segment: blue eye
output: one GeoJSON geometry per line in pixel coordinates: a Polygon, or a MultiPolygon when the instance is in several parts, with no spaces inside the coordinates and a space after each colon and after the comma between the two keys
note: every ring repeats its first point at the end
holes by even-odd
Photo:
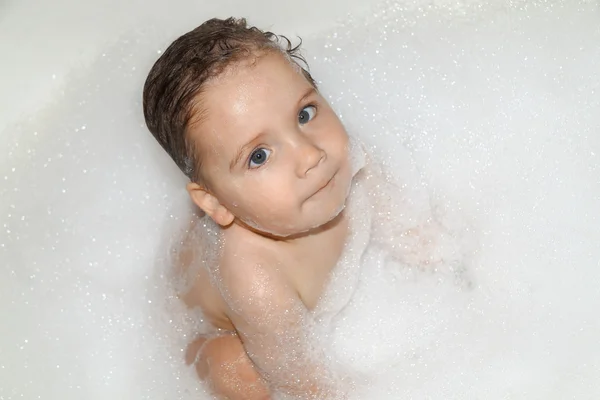
{"type": "Polygon", "coordinates": [[[254,151],[253,151],[251,155],[248,163],[250,168],[256,168],[260,166],[266,162],[272,151],[265,148],[259,148],[254,151]]]}
{"type": "Polygon", "coordinates": [[[313,119],[316,114],[316,107],[311,105],[310,105],[303,108],[298,115],[298,120],[301,125],[305,124],[311,120],[313,119]]]}

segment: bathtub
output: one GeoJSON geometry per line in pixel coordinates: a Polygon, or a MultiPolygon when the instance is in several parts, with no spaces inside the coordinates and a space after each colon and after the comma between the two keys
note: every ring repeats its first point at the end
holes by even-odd
{"type": "MultiPolygon", "coordinates": [[[[212,16],[242,15],[260,27],[302,39],[311,71],[350,131],[363,139],[392,172],[411,166],[435,207],[442,210],[448,224],[469,234],[462,257],[469,274],[469,287],[434,314],[441,322],[434,340],[393,364],[365,374],[371,377],[355,398],[439,398],[532,399],[597,398],[600,394],[599,306],[600,302],[600,78],[600,12],[595,1],[500,2],[450,1],[307,1],[291,6],[266,1],[203,3],[182,0],[169,3],[107,0],[99,4],[65,0],[49,3],[10,0],[0,3],[0,138],[0,218],[0,399],[185,399],[210,398],[191,370],[182,364],[182,351],[198,324],[166,290],[168,243],[193,212],[184,189],[185,180],[144,128],[139,95],[146,73],[161,50],[178,35],[212,16]]],[[[362,325],[358,318],[349,322],[367,337],[379,337],[380,327],[362,325]]],[[[419,334],[407,328],[395,347],[410,348],[419,334]]],[[[401,317],[428,324],[417,303],[401,317]]],[[[413,295],[440,300],[434,288],[416,288],[413,295]]],[[[368,345],[348,337],[335,342],[340,349],[368,345]]],[[[382,348],[375,342],[365,353],[374,354],[382,348]]]]}

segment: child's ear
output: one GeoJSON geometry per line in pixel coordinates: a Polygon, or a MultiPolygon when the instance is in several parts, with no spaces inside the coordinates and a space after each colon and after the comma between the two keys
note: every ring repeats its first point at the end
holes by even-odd
{"type": "Polygon", "coordinates": [[[223,227],[229,226],[233,221],[235,217],[227,208],[223,206],[215,196],[208,192],[206,188],[194,182],[189,182],[186,187],[192,201],[218,224],[223,227]]]}

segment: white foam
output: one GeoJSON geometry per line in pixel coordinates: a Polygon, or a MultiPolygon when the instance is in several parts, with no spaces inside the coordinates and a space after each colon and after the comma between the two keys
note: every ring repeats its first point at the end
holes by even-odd
{"type": "MultiPolygon", "coordinates": [[[[365,304],[344,323],[362,334],[351,337],[338,336],[338,349],[356,346],[357,354],[344,353],[369,376],[391,350],[420,347],[419,358],[394,358],[395,366],[381,371],[358,398],[597,398],[599,393],[600,351],[595,350],[600,327],[596,317],[600,296],[599,203],[600,197],[600,119],[599,106],[600,18],[596,3],[583,1],[553,1],[502,3],[385,3],[374,16],[350,19],[344,28],[305,39],[311,69],[350,128],[378,149],[391,171],[403,164],[393,156],[410,152],[435,205],[443,210],[450,225],[466,220],[478,242],[468,261],[474,290],[466,292],[425,282],[414,286],[406,279],[397,298],[388,282],[365,278],[365,304]],[[396,307],[387,306],[369,295],[378,291],[396,307]],[[394,336],[378,316],[390,316],[394,336]],[[416,330],[417,326],[429,326],[429,337],[416,330]]],[[[182,365],[182,350],[199,321],[171,309],[177,302],[165,301],[165,250],[174,230],[190,216],[183,178],[143,127],[139,99],[144,76],[159,46],[169,41],[159,28],[137,22],[131,30],[92,65],[67,77],[65,90],[44,111],[3,131],[0,201],[2,213],[0,289],[0,398],[182,398],[204,398],[193,372],[182,365]]],[[[169,32],[180,30],[175,22],[169,32]]]]}
{"type": "Polygon", "coordinates": [[[599,75],[595,67],[600,57],[597,5],[583,2],[556,2],[500,8],[490,6],[475,10],[407,10],[392,3],[363,30],[341,30],[319,42],[328,52],[315,58],[318,76],[349,126],[387,156],[388,169],[395,171],[402,167],[403,146],[410,149],[435,206],[442,210],[450,227],[470,226],[473,249],[465,261],[472,289],[455,293],[450,289],[424,283],[418,285],[361,280],[367,288],[356,311],[345,314],[340,331],[348,330],[347,342],[338,342],[343,357],[364,367],[374,360],[394,360],[393,368],[384,369],[358,398],[589,398],[600,394],[600,386],[593,377],[600,371],[600,354],[592,350],[600,325],[592,316],[600,298],[598,260],[600,177],[597,160],[600,148],[599,75]]]}

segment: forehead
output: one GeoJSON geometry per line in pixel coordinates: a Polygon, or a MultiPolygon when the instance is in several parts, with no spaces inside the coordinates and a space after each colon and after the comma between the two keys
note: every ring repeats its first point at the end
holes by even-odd
{"type": "Polygon", "coordinates": [[[211,147],[218,146],[244,139],[245,134],[266,129],[266,124],[287,111],[294,111],[301,96],[312,87],[302,73],[300,68],[293,64],[281,54],[268,53],[251,60],[240,62],[224,71],[207,85],[201,95],[202,117],[192,130],[192,135],[199,134],[200,149],[206,149],[206,144],[211,147]]]}
{"type": "Polygon", "coordinates": [[[205,105],[208,117],[218,113],[235,114],[251,103],[264,103],[275,96],[278,101],[287,99],[294,100],[298,90],[302,90],[310,84],[303,76],[300,69],[281,54],[270,52],[252,59],[235,64],[221,74],[208,85],[203,93],[206,100],[205,105]]]}

